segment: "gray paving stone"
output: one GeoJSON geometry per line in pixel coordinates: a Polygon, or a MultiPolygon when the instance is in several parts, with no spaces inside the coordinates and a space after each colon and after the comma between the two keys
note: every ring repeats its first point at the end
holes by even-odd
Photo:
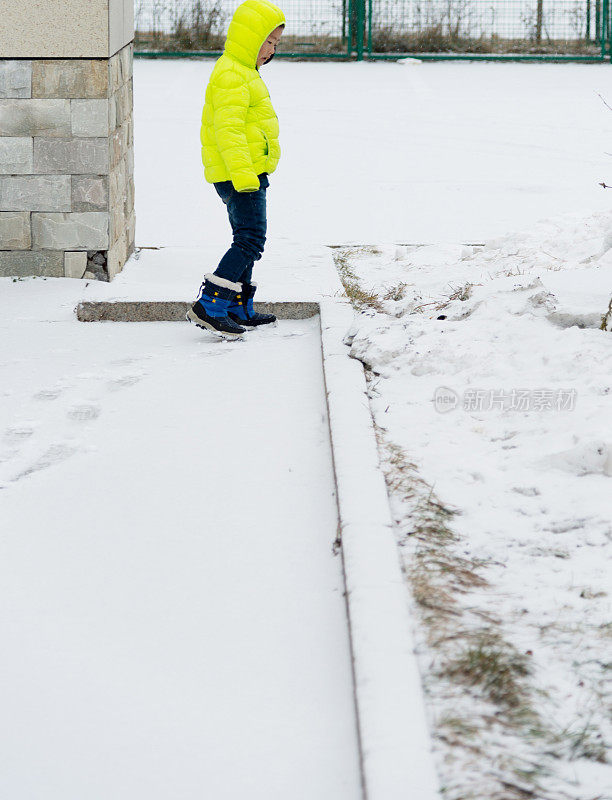
{"type": "Polygon", "coordinates": [[[119,88],[123,82],[123,76],[121,73],[121,57],[118,52],[108,61],[108,86],[109,96],[112,97],[119,88]]]}
{"type": "Polygon", "coordinates": [[[113,95],[113,99],[115,107],[115,123],[117,128],[130,118],[132,111],[132,99],[130,95],[130,84],[125,84],[113,95]]]}
{"type": "Polygon", "coordinates": [[[17,98],[31,98],[31,93],[32,71],[31,62],[26,60],[0,60],[0,99],[17,98]]]}
{"type": "Polygon", "coordinates": [[[105,99],[97,99],[93,100],[71,100],[72,128],[72,135],[80,137],[105,137],[109,135],[109,100],[105,99]]]}
{"type": "Polygon", "coordinates": [[[133,44],[129,44],[118,53],[119,57],[120,55],[122,80],[124,83],[129,82],[133,74],[133,44]]]}
{"type": "Polygon", "coordinates": [[[31,246],[30,214],[26,212],[0,212],[0,250],[28,250],[31,246]]]}
{"type": "MultiPolygon", "coordinates": [[[[188,302],[174,301],[83,301],[77,305],[77,319],[83,322],[106,321],[184,321],[185,314],[192,304],[193,300],[188,302]]],[[[273,313],[280,319],[301,319],[310,318],[320,313],[319,303],[313,302],[301,302],[254,302],[255,310],[261,313],[273,313]]]]}
{"type": "Polygon", "coordinates": [[[64,273],[65,277],[79,279],[83,277],[87,267],[87,251],[78,251],[76,252],[66,252],[64,255],[64,273]]]}
{"type": "Polygon", "coordinates": [[[41,98],[99,99],[108,97],[108,61],[104,59],[54,59],[52,60],[35,60],[32,64],[32,97],[41,98]]]}
{"type": "Polygon", "coordinates": [[[57,139],[40,137],[34,140],[34,172],[41,174],[107,174],[109,169],[109,141],[105,138],[83,138],[57,139]]]}
{"type": "Polygon", "coordinates": [[[110,170],[115,169],[121,160],[126,155],[128,148],[128,121],[116,129],[109,139],[110,160],[109,164],[110,170]]]}
{"type": "Polygon", "coordinates": [[[109,61],[109,91],[111,95],[118,91],[120,87],[129,82],[133,75],[133,46],[130,44],[115,54],[109,61]]]}
{"type": "Polygon", "coordinates": [[[116,244],[122,235],[125,235],[127,226],[127,222],[123,207],[123,203],[119,204],[113,204],[111,201],[109,212],[109,245],[112,246],[116,244]]]}
{"type": "Polygon", "coordinates": [[[5,211],[56,211],[67,212],[71,210],[71,175],[56,175],[50,176],[38,175],[0,176],[0,207],[5,211]]]}
{"type": "Polygon", "coordinates": [[[108,212],[45,213],[33,212],[32,217],[32,234],[33,246],[38,249],[78,250],[82,249],[97,250],[108,249],[108,212]]]}
{"type": "Polygon", "coordinates": [[[112,97],[118,90],[121,84],[121,74],[120,72],[121,68],[119,54],[115,54],[109,59],[108,66],[109,83],[108,87],[109,93],[109,97],[112,97]]]}
{"type": "Polygon", "coordinates": [[[109,177],[109,198],[111,206],[118,205],[124,205],[126,199],[128,178],[127,169],[127,160],[124,156],[111,171],[109,177]]]}
{"type": "Polygon", "coordinates": [[[22,277],[35,275],[39,276],[60,277],[64,276],[64,252],[52,251],[36,251],[29,250],[18,252],[0,251],[0,276],[15,276],[22,277]]]}
{"type": "Polygon", "coordinates": [[[0,5],[0,56],[13,59],[20,58],[30,59],[41,58],[47,59],[60,58],[64,59],[77,57],[82,58],[107,57],[109,50],[109,3],[131,6],[130,0],[1,0],[0,5]]]}
{"type": "Polygon", "coordinates": [[[125,208],[125,212],[129,215],[133,210],[135,206],[135,186],[133,176],[128,175],[126,185],[125,208]]]}
{"type": "Polygon", "coordinates": [[[136,219],[135,211],[133,209],[128,218],[127,223],[127,230],[128,250],[130,255],[134,251],[135,247],[135,241],[136,219]]]}
{"type": "Polygon", "coordinates": [[[94,175],[72,175],[72,211],[104,211],[108,210],[108,180],[106,176],[94,175]]]}
{"type": "Polygon", "coordinates": [[[33,139],[29,137],[0,137],[0,175],[5,174],[13,175],[16,174],[31,174],[33,170],[33,139]]]}
{"type": "Polygon", "coordinates": [[[52,137],[62,137],[71,135],[70,106],[69,100],[5,99],[0,101],[0,136],[19,137],[33,137],[37,136],[52,137]]]}
{"type": "Polygon", "coordinates": [[[107,262],[107,271],[111,281],[122,269],[128,257],[128,245],[126,232],[124,230],[108,251],[107,262]]]}
{"type": "Polygon", "coordinates": [[[109,100],[109,134],[113,133],[117,127],[117,95],[113,94],[109,100]]]}

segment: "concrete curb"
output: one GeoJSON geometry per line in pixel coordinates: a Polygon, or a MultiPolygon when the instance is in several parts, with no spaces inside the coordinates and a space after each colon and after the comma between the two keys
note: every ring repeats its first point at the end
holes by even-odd
{"type": "MultiPolygon", "coordinates": [[[[275,313],[279,319],[302,319],[320,314],[323,369],[336,485],[352,657],[364,800],[439,800],[439,785],[434,766],[413,639],[406,586],[401,570],[384,481],[380,466],[362,364],[349,358],[343,339],[353,320],[353,308],[346,302],[323,298],[320,302],[255,303],[257,310],[275,313]]],[[[190,302],[93,301],[80,303],[75,311],[79,321],[182,321],[190,302]]]]}
{"type": "MultiPolygon", "coordinates": [[[[84,322],[108,321],[119,322],[170,321],[184,321],[186,312],[191,306],[193,302],[169,301],[109,301],[86,301],[79,303],[76,309],[77,320],[84,322]]],[[[315,302],[258,302],[254,304],[256,310],[261,313],[273,313],[280,319],[302,319],[312,317],[319,313],[319,304],[315,302]]]]}
{"type": "Polygon", "coordinates": [[[439,782],[435,771],[412,632],[406,585],[402,574],[389,507],[386,486],[379,464],[377,448],[362,365],[349,357],[343,339],[352,322],[353,312],[349,304],[323,300],[320,305],[323,363],[338,502],[359,730],[365,800],[438,800],[439,782]]]}

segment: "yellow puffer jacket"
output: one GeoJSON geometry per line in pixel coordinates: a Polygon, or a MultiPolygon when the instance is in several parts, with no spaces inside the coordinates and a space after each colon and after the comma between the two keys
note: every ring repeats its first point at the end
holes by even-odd
{"type": "Polygon", "coordinates": [[[268,0],[247,0],[236,9],[229,27],[224,52],[215,65],[206,90],[201,129],[202,156],[206,180],[211,183],[231,180],[236,191],[254,191],[259,189],[258,173],[273,173],[280,159],[279,124],[266,87],[257,68],[257,56],[265,40],[274,29],[286,22],[282,10],[268,0]]]}

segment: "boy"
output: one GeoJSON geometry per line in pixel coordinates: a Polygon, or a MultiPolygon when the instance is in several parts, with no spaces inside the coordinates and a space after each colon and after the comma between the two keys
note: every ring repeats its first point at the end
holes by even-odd
{"type": "Polygon", "coordinates": [[[224,52],[215,65],[206,91],[201,130],[202,153],[206,181],[212,183],[227,208],[234,240],[213,274],[207,274],[198,298],[187,314],[187,319],[199,327],[210,330],[227,339],[234,339],[243,335],[246,329],[275,322],[274,315],[254,313],[253,300],[256,286],[251,279],[254,261],[261,258],[266,237],[266,190],[269,185],[268,174],[274,171],[280,158],[279,125],[266,87],[257,70],[272,59],[285,25],[284,13],[269,0],[247,0],[236,9],[229,27],[224,52]]]}

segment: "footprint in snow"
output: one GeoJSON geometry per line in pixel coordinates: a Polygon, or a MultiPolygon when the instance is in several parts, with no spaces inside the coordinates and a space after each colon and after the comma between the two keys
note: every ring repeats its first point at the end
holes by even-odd
{"type": "Polygon", "coordinates": [[[16,426],[6,429],[3,437],[6,444],[11,445],[15,445],[29,438],[34,432],[33,426],[23,425],[21,426],[16,426]]]}
{"type": "Polygon", "coordinates": [[[541,494],[540,490],[534,486],[513,486],[511,491],[513,491],[527,497],[533,497],[537,496],[541,494]]]}
{"type": "Polygon", "coordinates": [[[112,361],[109,363],[113,366],[129,366],[135,362],[133,358],[125,357],[127,358],[117,359],[112,361]]]}
{"type": "Polygon", "coordinates": [[[143,376],[141,375],[128,374],[123,376],[118,377],[111,380],[107,383],[108,388],[113,391],[119,390],[134,385],[140,381],[143,376]]]}
{"type": "Polygon", "coordinates": [[[43,470],[60,463],[69,458],[77,452],[78,448],[64,443],[59,443],[51,446],[41,455],[39,459],[14,477],[13,480],[17,481],[29,475],[43,470]]]}
{"type": "Polygon", "coordinates": [[[300,337],[306,335],[306,331],[292,331],[294,332],[285,333],[275,336],[275,338],[289,338],[300,337]]]}
{"type": "Polygon", "coordinates": [[[50,401],[54,400],[58,398],[62,392],[62,388],[54,388],[52,389],[48,389],[42,390],[33,395],[33,399],[41,401],[50,401]]]}
{"type": "Polygon", "coordinates": [[[94,420],[100,416],[101,410],[99,406],[95,404],[80,404],[71,407],[66,414],[72,421],[83,422],[94,420]]]}

